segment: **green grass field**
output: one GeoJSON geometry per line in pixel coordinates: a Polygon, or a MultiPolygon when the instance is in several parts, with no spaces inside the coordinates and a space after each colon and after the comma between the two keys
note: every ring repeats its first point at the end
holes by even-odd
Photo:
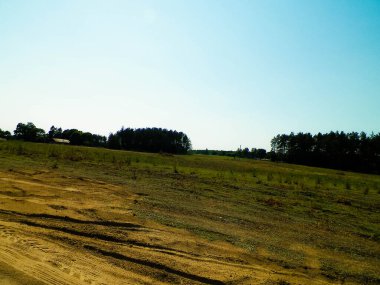
{"type": "MultiPolygon", "coordinates": [[[[262,263],[273,264],[311,276],[321,276],[331,282],[362,284],[380,284],[380,176],[346,172],[278,163],[215,156],[189,155],[180,156],[108,150],[104,149],[7,141],[0,143],[0,170],[26,173],[46,169],[80,177],[99,180],[131,188],[143,198],[134,203],[134,212],[138,218],[154,221],[169,226],[186,230],[210,241],[225,241],[244,249],[262,263]]],[[[290,284],[279,279],[278,284],[290,284]]]]}

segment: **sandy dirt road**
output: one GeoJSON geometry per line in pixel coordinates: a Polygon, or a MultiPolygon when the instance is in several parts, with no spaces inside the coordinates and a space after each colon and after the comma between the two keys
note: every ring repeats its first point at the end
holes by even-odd
{"type": "Polygon", "coordinates": [[[0,173],[0,284],[89,284],[93,285],[100,284],[272,284],[282,276],[286,275],[297,280],[297,284],[324,284],[323,280],[315,279],[296,273],[287,272],[276,267],[261,264],[250,253],[226,243],[203,240],[185,231],[138,219],[133,213],[133,206],[141,197],[132,189],[93,180],[61,175],[57,172],[41,171],[30,173],[10,171],[0,173]]]}

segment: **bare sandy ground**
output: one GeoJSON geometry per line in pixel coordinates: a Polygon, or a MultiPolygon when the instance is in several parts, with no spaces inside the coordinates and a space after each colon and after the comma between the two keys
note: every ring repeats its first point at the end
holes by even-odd
{"type": "Polygon", "coordinates": [[[277,284],[285,275],[287,280],[295,280],[294,284],[327,284],[323,279],[315,278],[262,263],[250,253],[226,243],[203,240],[185,231],[138,219],[133,215],[133,206],[141,198],[135,190],[98,181],[60,175],[56,172],[47,172],[26,173],[10,171],[0,173],[0,284],[54,284],[58,285],[73,284],[252,284],[277,284]]]}

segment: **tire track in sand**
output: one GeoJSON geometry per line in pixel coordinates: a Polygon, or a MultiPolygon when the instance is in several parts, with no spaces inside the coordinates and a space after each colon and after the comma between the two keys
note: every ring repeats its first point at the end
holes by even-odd
{"type": "Polygon", "coordinates": [[[148,277],[121,269],[108,263],[104,258],[99,258],[93,255],[85,254],[82,252],[73,252],[73,249],[48,241],[42,238],[27,234],[27,231],[16,223],[0,221],[0,260],[4,263],[12,267],[17,271],[21,272],[38,280],[43,284],[62,285],[80,285],[87,284],[91,285],[120,284],[162,284],[162,283],[148,277]]]}

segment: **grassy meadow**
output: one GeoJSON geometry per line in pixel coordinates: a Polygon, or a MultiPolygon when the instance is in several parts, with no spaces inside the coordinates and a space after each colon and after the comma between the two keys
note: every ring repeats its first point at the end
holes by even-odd
{"type": "Polygon", "coordinates": [[[243,249],[254,263],[273,265],[294,272],[293,279],[279,278],[266,284],[292,284],[299,274],[322,278],[328,283],[339,284],[380,284],[380,176],[354,173],[279,163],[217,156],[153,154],[61,145],[7,141],[0,143],[0,171],[27,174],[47,170],[65,175],[101,181],[131,188],[141,198],[133,203],[133,212],[137,218],[184,230],[211,242],[226,242],[243,249]]]}

